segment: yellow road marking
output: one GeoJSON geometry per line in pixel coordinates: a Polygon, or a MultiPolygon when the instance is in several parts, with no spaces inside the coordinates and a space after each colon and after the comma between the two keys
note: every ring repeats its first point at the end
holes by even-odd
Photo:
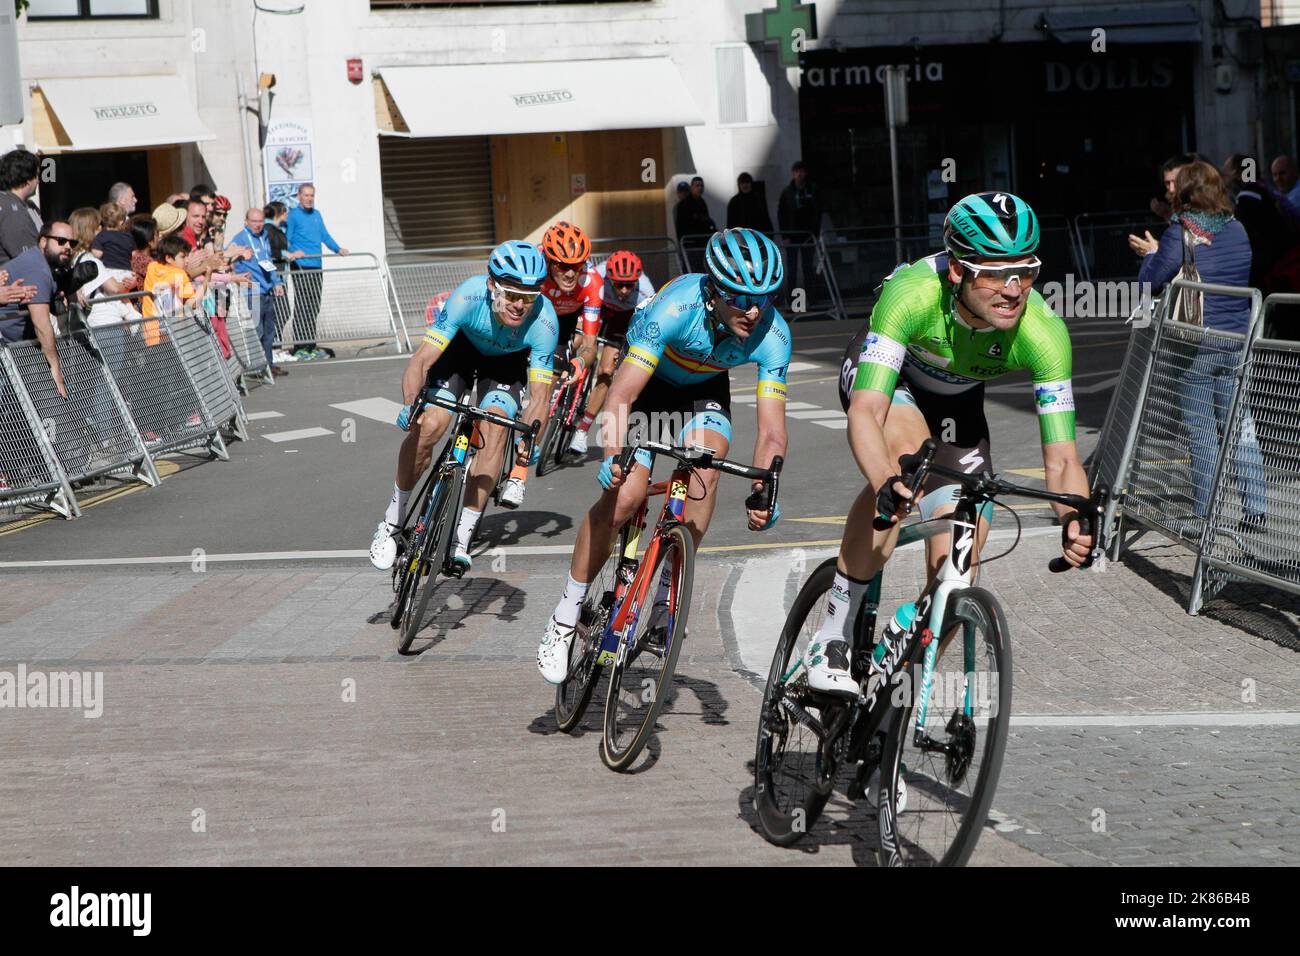
{"type": "Polygon", "coordinates": [[[726,546],[711,546],[699,548],[697,553],[710,553],[768,549],[783,549],[826,546],[824,547],[838,546],[842,541],[838,539],[785,542],[761,543],[726,546]]]}
{"type": "MultiPolygon", "coordinates": [[[[78,496],[78,505],[82,511],[114,499],[140,491],[150,487],[140,482],[132,481],[120,487],[109,489],[83,498],[78,496]]],[[[0,532],[0,536],[12,534],[51,520],[66,520],[62,516],[52,513],[44,513],[7,524],[0,532]]],[[[159,476],[163,480],[181,470],[180,463],[164,459],[155,459],[154,463],[159,476]]]]}
{"type": "MultiPolygon", "coordinates": [[[[818,517],[789,518],[784,520],[792,522],[833,525],[843,525],[847,519],[847,516],[822,516],[818,517]]],[[[1052,507],[1047,501],[1037,503],[1027,503],[1009,506],[1012,510],[1017,511],[1039,510],[1052,507]]]]}
{"type": "Polygon", "coordinates": [[[1007,469],[1007,473],[1043,480],[1045,480],[1045,468],[1023,468],[1021,469],[1007,469]]]}

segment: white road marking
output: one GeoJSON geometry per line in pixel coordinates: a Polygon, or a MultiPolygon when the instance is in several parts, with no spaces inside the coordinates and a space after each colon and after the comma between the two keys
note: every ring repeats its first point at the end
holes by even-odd
{"type": "Polygon", "coordinates": [[[343,403],[331,404],[330,407],[377,421],[390,424],[394,423],[403,406],[396,402],[386,398],[374,397],[343,403]]]}
{"type": "Polygon", "coordinates": [[[795,419],[807,420],[836,418],[837,419],[846,419],[844,413],[838,410],[822,408],[802,411],[787,412],[787,417],[795,419]]]}
{"type": "Polygon", "coordinates": [[[797,354],[802,355],[807,355],[830,354],[830,353],[841,354],[844,352],[844,348],[821,347],[813,349],[796,349],[797,354]]]}
{"type": "Polygon", "coordinates": [[[814,404],[803,402],[791,401],[793,402],[786,402],[786,411],[811,410],[821,407],[814,404]]]}
{"type": "Polygon", "coordinates": [[[755,394],[749,393],[747,394],[733,394],[731,398],[732,403],[756,403],[757,397],[755,394]]]}
{"type": "Polygon", "coordinates": [[[247,420],[252,421],[275,418],[283,417],[282,413],[274,411],[264,411],[258,412],[246,413],[247,420]]]}
{"type": "Polygon", "coordinates": [[[848,423],[848,419],[841,414],[838,419],[819,420],[813,423],[823,427],[838,430],[847,430],[848,423]]]}
{"type": "Polygon", "coordinates": [[[309,428],[268,434],[261,437],[276,443],[334,434],[331,430],[319,427],[309,428]]]}
{"type": "Polygon", "coordinates": [[[806,362],[793,362],[787,366],[787,373],[794,373],[806,371],[816,370],[822,367],[816,363],[806,362]]]}
{"type": "Polygon", "coordinates": [[[1199,726],[1300,726],[1300,713],[1284,712],[1256,712],[1245,711],[1236,713],[1191,713],[1161,712],[1138,714],[1035,715],[1015,714],[1011,716],[1011,724],[1022,726],[1062,727],[1149,727],[1199,726]]]}

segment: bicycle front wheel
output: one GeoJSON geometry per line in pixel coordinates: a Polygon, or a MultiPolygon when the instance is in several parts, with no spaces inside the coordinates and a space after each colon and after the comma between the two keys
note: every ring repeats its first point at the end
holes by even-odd
{"type": "Polygon", "coordinates": [[[769,672],[760,713],[754,763],[755,769],[754,805],[763,837],[778,846],[789,846],[801,839],[823,811],[832,790],[834,769],[826,765],[820,738],[801,718],[805,714],[825,725],[828,716],[809,692],[803,667],[793,665],[825,619],[827,600],[836,572],[836,558],[830,558],[813,571],[798,593],[780,635],[769,672]]]}
{"type": "Polygon", "coordinates": [[[464,479],[464,469],[457,467],[440,479],[434,493],[437,499],[429,525],[425,530],[424,546],[419,550],[418,565],[413,565],[410,602],[410,608],[404,616],[399,652],[406,654],[422,626],[430,599],[439,582],[439,578],[449,553],[456,515],[452,512],[459,505],[464,479]]]}
{"type": "Polygon", "coordinates": [[[553,412],[549,417],[541,439],[541,447],[535,470],[538,477],[544,476],[558,466],[562,455],[561,441],[565,430],[563,420],[570,397],[569,390],[573,387],[566,384],[565,389],[553,406],[553,412]]]}
{"type": "Polygon", "coordinates": [[[920,662],[911,665],[911,691],[890,720],[882,763],[878,796],[880,837],[878,856],[882,866],[964,866],[977,843],[993,799],[1009,732],[1012,689],[1012,666],[1008,627],[1003,611],[993,595],[981,588],[968,588],[952,594],[946,614],[925,720],[918,740],[914,729],[920,662]]]}
{"type": "Polygon", "coordinates": [[[570,648],[568,673],[564,681],[556,687],[555,708],[557,724],[562,732],[570,732],[580,723],[589,705],[604,668],[597,661],[603,636],[613,608],[618,569],[622,556],[622,548],[615,548],[591,584],[580,608],[578,625],[570,648]]]}
{"type": "MultiPolygon", "coordinates": [[[[634,621],[628,622],[610,678],[605,711],[605,726],[601,749],[602,760],[613,770],[626,770],[636,759],[654,732],[656,721],[671,692],[672,679],[685,634],[689,612],[695,550],[693,539],[684,524],[674,524],[659,533],[659,551],[652,565],[643,562],[637,577],[649,575],[645,599],[634,621]]],[[[628,599],[638,586],[634,580],[628,599]]]]}

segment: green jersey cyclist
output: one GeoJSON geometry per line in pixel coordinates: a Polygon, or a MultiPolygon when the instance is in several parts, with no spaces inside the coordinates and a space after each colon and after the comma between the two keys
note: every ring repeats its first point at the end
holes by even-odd
{"type": "MultiPolygon", "coordinates": [[[[1088,496],[1089,487],[1076,450],[1070,337],[1065,326],[1032,287],[1042,264],[1034,254],[1039,242],[1039,223],[1028,203],[1007,192],[985,192],[964,197],[949,211],[944,224],[945,251],[899,268],[886,279],[869,321],[846,353],[840,389],[849,420],[848,437],[853,456],[867,482],[848,515],[825,619],[805,653],[810,688],[822,693],[855,697],[860,690],[850,673],[850,646],[869,582],[883,567],[897,543],[898,521],[908,506],[909,490],[897,479],[901,456],[912,454],[932,434],[942,441],[936,462],[967,473],[992,471],[989,431],[983,408],[985,382],[1021,369],[1031,372],[1048,490],[1088,496]],[[883,532],[873,530],[881,488],[894,526],[883,532]]],[[[936,476],[926,481],[917,504],[923,520],[943,516],[954,511],[958,486],[936,476]]],[[[1063,556],[1075,567],[1087,559],[1092,539],[1081,535],[1073,512],[1053,504],[1063,524],[1063,556]]],[[[933,578],[949,551],[948,534],[927,540],[927,572],[933,578]]],[[[987,502],[980,515],[975,554],[986,540],[991,509],[987,502]]]]}

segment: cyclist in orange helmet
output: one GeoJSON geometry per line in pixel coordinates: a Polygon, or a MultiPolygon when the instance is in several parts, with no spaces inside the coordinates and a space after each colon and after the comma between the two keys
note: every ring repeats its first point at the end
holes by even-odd
{"type": "Polygon", "coordinates": [[[558,221],[545,231],[541,245],[548,267],[548,275],[542,287],[542,293],[551,301],[559,320],[560,335],[555,367],[560,374],[557,388],[581,368],[591,368],[595,361],[596,343],[600,317],[600,288],[604,279],[588,268],[587,261],[591,252],[590,240],[582,229],[565,221],[558,221]],[[567,351],[579,328],[581,318],[581,339],[574,343],[576,353],[570,365],[567,360],[567,351]]]}

